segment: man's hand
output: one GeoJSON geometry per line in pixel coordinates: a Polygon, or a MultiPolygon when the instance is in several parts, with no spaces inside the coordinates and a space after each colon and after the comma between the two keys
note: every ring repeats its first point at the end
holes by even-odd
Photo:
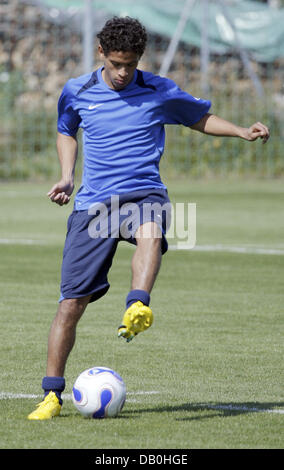
{"type": "Polygon", "coordinates": [[[254,141],[259,138],[260,138],[264,141],[261,143],[265,144],[269,138],[270,134],[268,127],[267,127],[260,122],[256,122],[258,123],[254,123],[250,128],[244,129],[244,133],[243,138],[246,140],[250,141],[254,141]]]}
{"type": "Polygon", "coordinates": [[[71,194],[72,194],[74,187],[74,182],[70,181],[61,180],[53,186],[47,194],[51,201],[56,203],[61,206],[69,203],[71,194]]]}

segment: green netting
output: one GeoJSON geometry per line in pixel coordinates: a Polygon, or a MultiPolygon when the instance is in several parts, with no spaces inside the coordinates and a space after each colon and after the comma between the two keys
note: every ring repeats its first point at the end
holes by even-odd
{"type": "MultiPolygon", "coordinates": [[[[280,57],[284,57],[284,9],[277,9],[271,8],[265,4],[252,1],[236,0],[212,0],[208,1],[209,9],[209,26],[208,31],[210,50],[215,53],[225,53],[235,48],[236,44],[234,33],[223,11],[222,3],[225,3],[228,13],[234,24],[242,47],[248,51],[255,60],[265,62],[270,62],[280,57]]],[[[102,9],[112,15],[128,15],[140,19],[150,31],[170,37],[172,36],[176,28],[185,0],[121,0],[117,1],[93,0],[93,9],[102,9]]],[[[201,43],[201,27],[204,8],[202,1],[195,1],[182,37],[183,41],[188,44],[199,47],[201,43]]],[[[45,5],[67,10],[75,7],[84,8],[84,1],[76,0],[41,0],[45,5]]]]}

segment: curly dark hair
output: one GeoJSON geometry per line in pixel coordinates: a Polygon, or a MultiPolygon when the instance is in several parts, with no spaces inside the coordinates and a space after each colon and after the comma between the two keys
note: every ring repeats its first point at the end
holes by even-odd
{"type": "Polygon", "coordinates": [[[143,55],[147,41],[147,35],[145,27],[136,19],[128,17],[114,17],[107,21],[100,33],[97,34],[105,56],[114,51],[133,52],[137,53],[140,57],[143,55]]]}

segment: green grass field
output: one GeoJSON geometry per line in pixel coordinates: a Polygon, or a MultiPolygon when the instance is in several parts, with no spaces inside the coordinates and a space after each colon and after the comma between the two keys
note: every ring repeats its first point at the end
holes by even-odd
{"type": "Polygon", "coordinates": [[[50,185],[1,183],[0,242],[0,329],[1,333],[0,350],[1,367],[0,386],[1,425],[0,430],[0,449],[274,449],[283,447],[284,398],[283,393],[283,316],[284,292],[284,181],[221,181],[168,182],[172,202],[197,202],[197,249],[188,251],[171,250],[164,256],[160,274],[152,294],[151,304],[155,318],[152,328],[128,344],[116,337],[116,329],[122,319],[125,297],[130,287],[130,262],[134,247],[121,242],[109,276],[111,289],[105,297],[89,306],[78,327],[76,343],[67,365],[65,398],[61,416],[48,422],[30,422],[25,417],[41,399],[41,380],[45,372],[47,334],[56,309],[59,290],[61,257],[67,217],[72,209],[71,205],[61,208],[49,202],[45,195],[50,185]],[[86,420],[79,415],[70,398],[73,384],[80,371],[96,365],[114,368],[124,379],[128,390],[127,400],[120,416],[107,420],[86,420]]]}

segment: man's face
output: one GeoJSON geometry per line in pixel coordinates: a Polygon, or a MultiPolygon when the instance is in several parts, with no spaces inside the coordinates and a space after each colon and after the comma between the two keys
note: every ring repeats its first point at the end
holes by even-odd
{"type": "Polygon", "coordinates": [[[101,46],[99,46],[99,52],[104,62],[104,68],[102,72],[102,76],[107,85],[111,88],[115,90],[121,90],[127,86],[131,81],[133,77],[139,61],[139,56],[134,52],[112,51],[106,57],[101,46]]]}

